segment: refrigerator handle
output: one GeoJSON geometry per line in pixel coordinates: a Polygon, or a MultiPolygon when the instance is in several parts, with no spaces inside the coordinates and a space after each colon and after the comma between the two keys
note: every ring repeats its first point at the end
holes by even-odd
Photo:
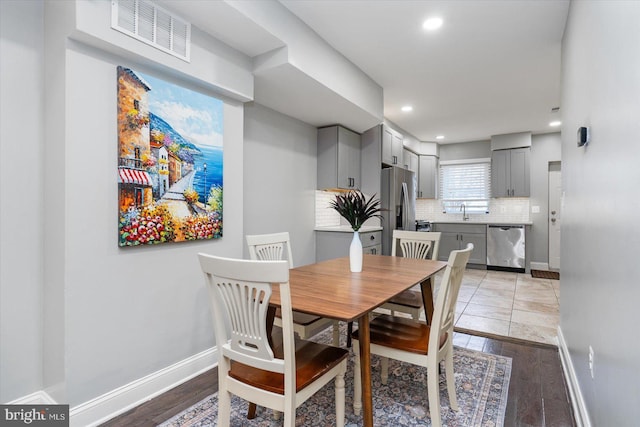
{"type": "Polygon", "coordinates": [[[402,184],[402,199],[403,207],[402,228],[403,230],[407,230],[408,220],[408,210],[409,204],[408,191],[408,187],[405,181],[402,184]]]}

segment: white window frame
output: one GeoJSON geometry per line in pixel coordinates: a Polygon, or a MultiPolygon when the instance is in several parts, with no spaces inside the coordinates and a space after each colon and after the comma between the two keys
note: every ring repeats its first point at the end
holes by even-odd
{"type": "Polygon", "coordinates": [[[479,214],[489,214],[489,205],[491,194],[491,158],[486,158],[449,161],[440,161],[439,170],[439,192],[444,213],[458,213],[462,211],[462,206],[464,203],[466,213],[479,214]],[[475,181],[468,187],[469,180],[475,181]]]}

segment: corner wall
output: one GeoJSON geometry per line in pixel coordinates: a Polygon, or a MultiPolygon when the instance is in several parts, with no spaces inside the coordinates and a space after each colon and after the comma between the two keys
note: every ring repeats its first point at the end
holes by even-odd
{"type": "Polygon", "coordinates": [[[0,1],[0,184],[0,402],[8,402],[42,389],[42,359],[43,319],[42,315],[43,249],[43,113],[44,49],[43,6],[41,2],[0,1]]]}
{"type": "Polygon", "coordinates": [[[633,1],[572,1],[563,42],[562,110],[563,114],[562,167],[564,200],[561,251],[562,264],[560,326],[580,390],[586,405],[586,425],[603,426],[634,426],[640,418],[638,399],[640,393],[640,344],[636,337],[635,326],[640,320],[638,305],[640,298],[638,250],[640,246],[640,200],[638,196],[640,145],[637,140],[640,133],[640,51],[637,44],[640,39],[640,3],[633,1]],[[583,125],[591,128],[591,143],[578,149],[575,140],[576,130],[583,125]],[[594,349],[594,377],[590,375],[588,359],[589,345],[594,349]]]}
{"type": "MultiPolygon", "coordinates": [[[[294,267],[315,262],[315,195],[317,179],[317,163],[316,159],[317,145],[317,129],[312,126],[255,103],[248,103],[245,107],[245,139],[244,168],[246,172],[244,186],[244,234],[262,234],[289,231],[293,250],[294,267]]],[[[245,258],[248,258],[248,250],[243,237],[245,258]]]]}

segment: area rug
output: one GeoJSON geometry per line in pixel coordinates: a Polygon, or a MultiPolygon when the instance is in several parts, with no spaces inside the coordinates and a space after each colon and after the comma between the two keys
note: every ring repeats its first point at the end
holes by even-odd
{"type": "MultiPolygon", "coordinates": [[[[460,410],[456,412],[450,409],[443,372],[440,379],[442,425],[450,427],[503,426],[511,371],[511,358],[454,347],[454,366],[457,396],[460,410]]],[[[380,358],[372,356],[374,422],[376,426],[431,426],[426,384],[426,369],[394,360],[389,360],[389,377],[387,385],[380,383],[380,358]]],[[[296,426],[313,427],[335,426],[335,396],[332,381],[299,407],[296,412],[296,426]]],[[[217,392],[161,424],[160,427],[192,427],[215,426],[217,422],[217,392]]],[[[232,396],[231,427],[269,427],[282,425],[282,420],[274,420],[270,409],[258,407],[256,419],[250,420],[246,419],[248,403],[242,399],[232,396]]],[[[351,352],[346,378],[346,427],[362,426],[362,417],[353,415],[353,352],[351,352]]],[[[330,329],[312,338],[320,342],[331,342],[331,333],[330,329]]]]}
{"type": "Polygon", "coordinates": [[[534,278],[539,278],[548,279],[559,280],[560,278],[560,273],[558,272],[553,271],[535,270],[531,270],[531,276],[534,278]]]}

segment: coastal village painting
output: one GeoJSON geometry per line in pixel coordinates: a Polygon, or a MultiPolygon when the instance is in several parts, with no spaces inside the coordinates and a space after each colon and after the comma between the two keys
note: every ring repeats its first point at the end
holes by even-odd
{"type": "Polygon", "coordinates": [[[218,238],[222,237],[223,187],[223,102],[217,99],[124,67],[117,67],[118,99],[118,137],[119,243],[121,247],[218,238]]]}

